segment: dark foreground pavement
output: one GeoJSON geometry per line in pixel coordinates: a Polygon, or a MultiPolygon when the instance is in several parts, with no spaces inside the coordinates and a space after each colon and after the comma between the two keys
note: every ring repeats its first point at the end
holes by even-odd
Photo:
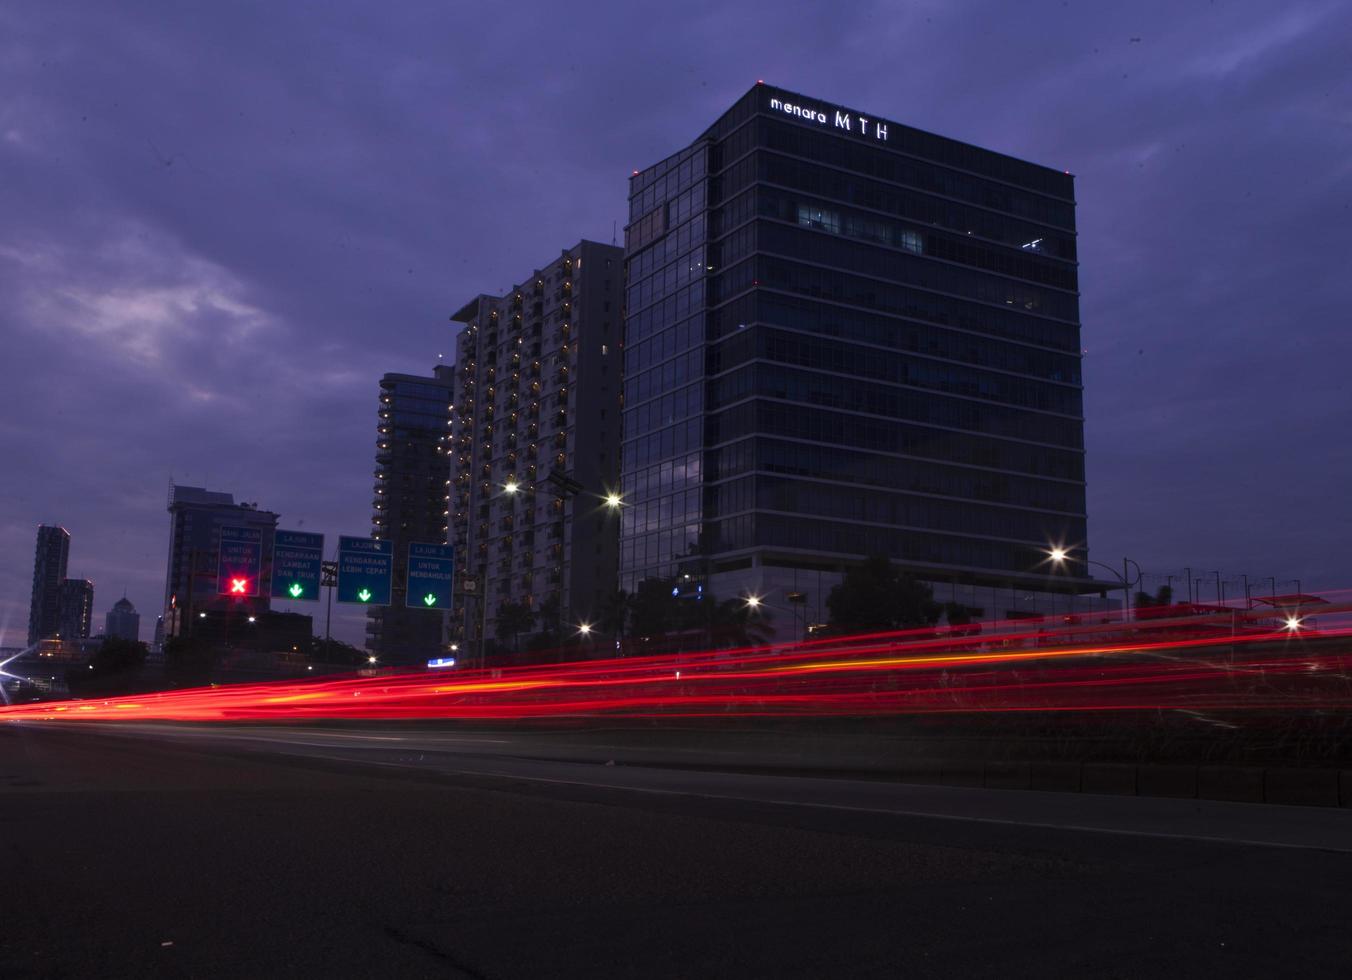
{"type": "Polygon", "coordinates": [[[1068,828],[1090,824],[1051,795],[648,771],[592,766],[597,778],[578,778],[580,763],[527,761],[460,747],[457,764],[427,765],[424,750],[397,749],[379,759],[335,751],[323,737],[304,734],[305,754],[286,754],[263,739],[122,738],[99,731],[0,725],[0,976],[449,976],[494,977],[894,976],[1109,977],[1162,976],[1345,976],[1352,957],[1352,825],[1347,812],[1123,799],[1110,805],[1145,807],[1110,831],[1068,828]],[[1170,808],[1190,837],[1168,837],[1170,808]]]}

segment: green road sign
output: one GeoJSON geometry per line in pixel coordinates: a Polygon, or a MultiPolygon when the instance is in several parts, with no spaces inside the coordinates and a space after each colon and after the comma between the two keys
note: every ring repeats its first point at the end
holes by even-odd
{"type": "Polygon", "coordinates": [[[305,532],[277,530],[274,537],[273,558],[271,576],[271,598],[307,601],[317,601],[319,597],[323,544],[323,535],[305,532]]]}
{"type": "Polygon", "coordinates": [[[449,609],[452,604],[452,590],[454,566],[454,550],[451,545],[443,544],[410,543],[408,555],[406,605],[410,607],[433,609],[449,609]]]}
{"type": "Polygon", "coordinates": [[[340,536],[339,541],[336,598],[338,602],[376,606],[388,606],[391,602],[393,558],[392,543],[388,541],[340,536]]]}

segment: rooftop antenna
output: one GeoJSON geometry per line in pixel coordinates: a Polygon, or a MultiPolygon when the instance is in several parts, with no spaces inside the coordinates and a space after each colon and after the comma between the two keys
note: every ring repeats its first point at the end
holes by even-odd
{"type": "Polygon", "coordinates": [[[612,227],[612,246],[615,246],[617,243],[617,221],[613,218],[612,227]]]}

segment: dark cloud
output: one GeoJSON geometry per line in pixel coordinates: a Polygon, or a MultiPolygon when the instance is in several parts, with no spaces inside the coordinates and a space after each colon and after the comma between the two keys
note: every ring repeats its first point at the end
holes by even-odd
{"type": "MultiPolygon", "coordinates": [[[[991,3],[575,5],[148,4],[8,3],[0,12],[0,374],[11,408],[0,420],[0,628],[25,626],[34,525],[57,520],[73,531],[72,572],[96,578],[100,614],[123,589],[152,620],[162,596],[168,478],[230,490],[331,535],[367,529],[376,379],[386,370],[426,371],[451,344],[447,314],[469,294],[500,287],[580,236],[606,240],[624,219],[625,175],[686,143],[758,78],[1076,172],[1079,194],[1092,548],[1105,561],[1127,553],[1163,574],[1187,564],[1336,586],[1352,529],[1344,498],[1352,480],[1344,303],[1352,203],[1352,14],[1334,3],[991,3]]],[[[359,639],[360,623],[345,617],[341,633],[359,639]]]]}

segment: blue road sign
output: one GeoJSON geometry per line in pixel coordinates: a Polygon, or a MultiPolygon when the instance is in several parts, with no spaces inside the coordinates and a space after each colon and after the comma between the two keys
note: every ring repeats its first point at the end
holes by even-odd
{"type": "Polygon", "coordinates": [[[406,602],[407,607],[438,610],[449,609],[452,604],[452,585],[454,566],[454,546],[443,544],[410,543],[408,556],[406,602]]]}
{"type": "Polygon", "coordinates": [[[256,597],[260,594],[259,583],[262,561],[262,532],[260,528],[253,527],[221,526],[220,531],[217,574],[217,594],[239,598],[256,597]]]}
{"type": "Polygon", "coordinates": [[[272,598],[299,601],[317,601],[319,597],[323,548],[323,535],[305,532],[276,530],[274,540],[270,593],[272,598]]]}
{"type": "Polygon", "coordinates": [[[388,606],[391,600],[393,560],[392,542],[365,538],[340,536],[338,549],[337,602],[371,606],[388,606]]]}

